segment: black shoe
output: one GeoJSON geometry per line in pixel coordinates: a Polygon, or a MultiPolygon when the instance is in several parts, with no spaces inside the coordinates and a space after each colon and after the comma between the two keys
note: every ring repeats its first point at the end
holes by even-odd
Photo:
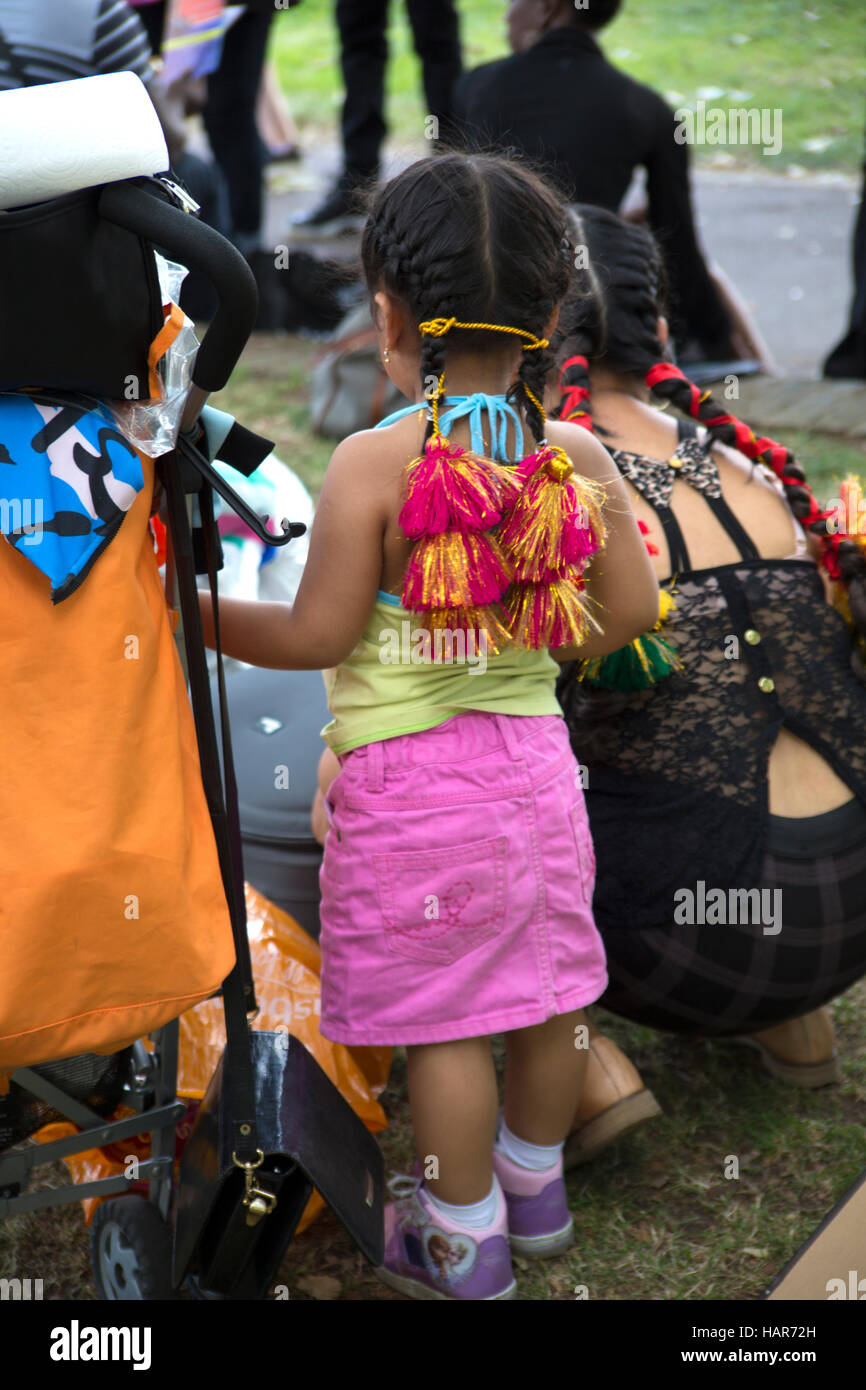
{"type": "Polygon", "coordinates": [[[342,235],[361,230],[366,217],[362,209],[363,184],[359,179],[343,174],[321,204],[311,210],[297,215],[289,225],[293,240],[312,240],[342,235]]]}

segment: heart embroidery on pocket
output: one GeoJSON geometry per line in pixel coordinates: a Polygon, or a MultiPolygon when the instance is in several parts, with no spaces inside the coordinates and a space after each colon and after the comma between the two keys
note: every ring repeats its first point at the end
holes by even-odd
{"type": "Polygon", "coordinates": [[[500,932],[504,920],[506,836],[450,848],[374,856],[385,931],[391,950],[418,959],[449,964],[500,932]]]}

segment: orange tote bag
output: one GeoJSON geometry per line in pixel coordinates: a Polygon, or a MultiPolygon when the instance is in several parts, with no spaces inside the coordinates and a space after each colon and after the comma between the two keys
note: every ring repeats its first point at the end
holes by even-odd
{"type": "Polygon", "coordinates": [[[115,1051],[166,1022],[216,991],[234,963],[234,947],[211,824],[203,790],[192,716],[148,529],[154,461],[141,455],[145,485],[80,589],[53,607],[48,579],[0,536],[0,1055],[0,1072],[84,1053],[115,1051]]]}

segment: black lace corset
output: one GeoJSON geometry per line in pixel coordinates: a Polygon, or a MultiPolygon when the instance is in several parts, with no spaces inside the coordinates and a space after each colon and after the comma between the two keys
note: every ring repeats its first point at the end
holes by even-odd
{"type": "Polygon", "coordinates": [[[856,796],[866,803],[866,691],[850,668],[851,637],[842,617],[826,603],[818,569],[811,560],[771,560],[758,557],[715,568],[681,573],[674,590],[677,608],[664,628],[685,668],[645,690],[621,693],[578,683],[574,668],[565,669],[558,688],[576,756],[586,769],[586,791],[599,869],[595,906],[601,926],[670,921],[674,891],[704,878],[709,887],[757,887],[768,826],[767,771],[769,756],[782,724],[820,753],[856,796]]]}

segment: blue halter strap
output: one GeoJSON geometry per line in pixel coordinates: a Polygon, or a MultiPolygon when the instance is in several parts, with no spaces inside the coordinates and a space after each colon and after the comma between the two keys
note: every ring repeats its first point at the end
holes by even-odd
{"type": "MultiPolygon", "coordinates": [[[[488,395],[484,393],[475,393],[468,396],[448,396],[444,398],[444,409],[440,411],[439,426],[442,433],[447,435],[457,420],[468,418],[471,435],[471,448],[479,454],[485,451],[482,413],[487,412],[490,431],[490,453],[494,459],[507,463],[518,463],[524,458],[522,425],[516,411],[507,401],[505,395],[488,395]],[[509,424],[514,426],[515,451],[513,457],[509,455],[507,444],[509,424]]],[[[417,403],[394,412],[380,422],[375,428],[382,428],[414,413],[429,411],[429,406],[417,403]]]]}

